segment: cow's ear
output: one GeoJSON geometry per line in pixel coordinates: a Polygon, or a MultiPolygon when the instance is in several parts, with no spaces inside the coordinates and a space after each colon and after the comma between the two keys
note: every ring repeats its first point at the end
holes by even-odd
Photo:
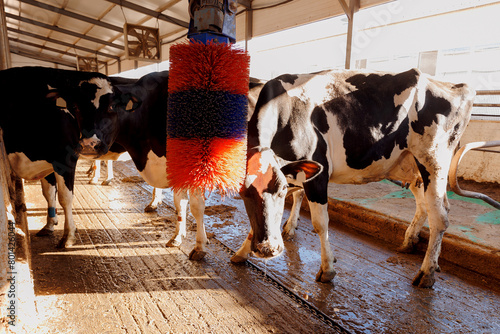
{"type": "Polygon", "coordinates": [[[119,110],[123,110],[128,112],[132,112],[139,108],[142,102],[138,97],[130,93],[122,93],[116,86],[114,89],[113,100],[112,104],[114,110],[118,111],[119,110]]]}
{"type": "Polygon", "coordinates": [[[302,178],[301,182],[309,181],[313,179],[323,171],[323,166],[315,161],[309,160],[301,160],[299,161],[291,162],[282,167],[281,170],[285,176],[288,176],[296,180],[302,178]]]}
{"type": "Polygon", "coordinates": [[[132,94],[129,94],[127,105],[125,107],[125,111],[132,112],[139,108],[142,103],[142,101],[136,96],[132,94]]]}

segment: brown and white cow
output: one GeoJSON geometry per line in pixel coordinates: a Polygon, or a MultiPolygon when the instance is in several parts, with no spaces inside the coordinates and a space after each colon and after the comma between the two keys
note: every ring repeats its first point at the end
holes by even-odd
{"type": "Polygon", "coordinates": [[[231,260],[235,262],[245,261],[251,253],[259,257],[269,258],[280,254],[284,247],[280,229],[285,197],[290,183],[303,188],[309,202],[312,222],[321,242],[321,266],[315,280],[323,282],[331,281],[336,274],[333,265],[335,261],[328,238],[327,186],[329,182],[361,184],[388,178],[408,183],[416,199],[416,213],[406,232],[403,249],[410,250],[418,241],[419,232],[428,217],[430,228],[429,245],[420,270],[412,282],[419,287],[432,287],[434,283],[434,272],[439,269],[438,260],[443,235],[449,223],[447,215],[449,208],[446,196],[447,176],[453,153],[465,128],[469,122],[474,92],[465,85],[440,82],[414,69],[401,73],[386,73],[334,70],[312,74],[283,75],[268,82],[261,91],[248,131],[248,173],[241,193],[251,224],[251,233],[231,260]]]}

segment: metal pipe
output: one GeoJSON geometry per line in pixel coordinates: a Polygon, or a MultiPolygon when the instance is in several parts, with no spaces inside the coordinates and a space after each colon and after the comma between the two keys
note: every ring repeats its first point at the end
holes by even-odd
{"type": "Polygon", "coordinates": [[[494,200],[488,196],[481,193],[463,190],[459,187],[457,177],[458,166],[464,154],[470,150],[479,148],[488,147],[493,147],[500,146],[500,141],[491,141],[489,142],[475,142],[469,143],[461,147],[453,157],[448,175],[450,186],[453,191],[459,195],[466,197],[480,199],[484,201],[494,207],[500,210],[500,203],[494,200]]]}

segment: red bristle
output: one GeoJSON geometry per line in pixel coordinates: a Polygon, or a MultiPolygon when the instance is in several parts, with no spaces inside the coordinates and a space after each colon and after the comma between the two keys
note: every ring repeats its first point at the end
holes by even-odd
{"type": "Polygon", "coordinates": [[[201,139],[179,139],[169,138],[167,146],[167,176],[169,180],[169,185],[175,190],[187,189],[190,190],[198,189],[211,191],[218,190],[223,195],[236,193],[240,190],[246,171],[246,140],[223,139],[219,138],[201,139]]]}
{"type": "Polygon", "coordinates": [[[249,82],[249,55],[244,51],[223,43],[210,43],[206,45],[201,43],[180,43],[170,47],[170,68],[169,93],[194,89],[202,89],[220,91],[227,91],[234,94],[247,94],[249,82]]]}

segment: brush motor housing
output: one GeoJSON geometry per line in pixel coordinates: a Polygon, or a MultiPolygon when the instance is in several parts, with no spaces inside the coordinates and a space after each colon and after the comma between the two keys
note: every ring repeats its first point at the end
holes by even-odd
{"type": "Polygon", "coordinates": [[[211,41],[230,44],[236,42],[236,28],[235,21],[237,6],[237,0],[190,0],[189,3],[190,25],[189,23],[188,39],[201,42],[205,44],[211,41]]]}

